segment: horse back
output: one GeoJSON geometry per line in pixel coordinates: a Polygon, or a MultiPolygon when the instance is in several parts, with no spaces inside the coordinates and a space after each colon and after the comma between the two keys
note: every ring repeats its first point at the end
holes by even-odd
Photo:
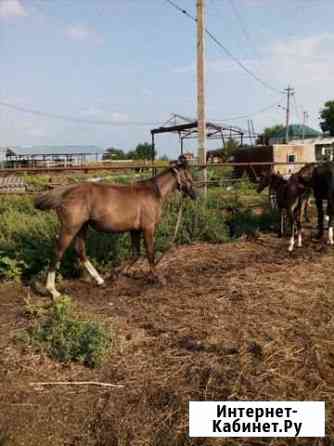
{"type": "Polygon", "coordinates": [[[326,163],[316,167],[313,172],[312,180],[314,193],[317,198],[321,199],[325,199],[334,198],[334,163],[326,163]]]}

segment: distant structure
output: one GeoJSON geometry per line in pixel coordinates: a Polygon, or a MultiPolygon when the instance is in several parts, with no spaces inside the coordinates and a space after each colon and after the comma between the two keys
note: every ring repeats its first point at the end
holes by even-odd
{"type": "MultiPolygon", "coordinates": [[[[174,113],[169,120],[164,125],[154,129],[151,129],[152,145],[153,148],[152,153],[152,159],[154,158],[155,140],[156,135],[172,133],[178,136],[180,143],[180,153],[185,155],[184,146],[185,141],[192,139],[197,139],[198,127],[197,121],[174,113]]],[[[221,147],[224,147],[225,143],[226,142],[231,139],[235,140],[239,145],[243,144],[245,138],[250,137],[244,130],[239,127],[225,125],[207,121],[206,124],[206,136],[208,141],[218,140],[221,147]]]]}
{"type": "Polygon", "coordinates": [[[87,164],[87,158],[96,155],[92,153],[30,153],[23,154],[11,149],[6,149],[5,158],[3,163],[5,168],[48,168],[55,167],[64,168],[76,166],[83,166],[87,164]]]}
{"type": "MultiPolygon", "coordinates": [[[[305,125],[295,124],[291,124],[288,131],[289,137],[289,142],[297,140],[306,140],[321,137],[322,133],[305,125]]],[[[284,127],[276,134],[269,139],[269,145],[280,144],[284,144],[286,136],[286,127],[284,127]]]]}
{"type": "Polygon", "coordinates": [[[320,138],[308,139],[305,142],[297,140],[293,141],[288,144],[277,144],[265,146],[258,145],[251,147],[243,147],[236,150],[230,160],[237,163],[268,163],[267,165],[245,166],[234,166],[234,176],[237,177],[247,174],[251,180],[255,180],[257,176],[271,169],[271,163],[283,163],[273,166],[274,171],[284,174],[293,173],[297,172],[303,165],[303,163],[311,163],[325,161],[334,161],[334,138],[320,138]]]}
{"type": "Polygon", "coordinates": [[[225,162],[224,151],[223,149],[217,149],[215,150],[208,150],[207,153],[207,162],[210,163],[214,163],[225,162]]]}
{"type": "Polygon", "coordinates": [[[14,153],[12,149],[8,147],[0,147],[0,166],[4,164],[6,160],[6,156],[12,153],[14,153]]]}

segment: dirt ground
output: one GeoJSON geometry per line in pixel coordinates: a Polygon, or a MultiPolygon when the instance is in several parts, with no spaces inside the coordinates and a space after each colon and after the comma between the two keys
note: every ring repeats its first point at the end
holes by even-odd
{"type": "MultiPolygon", "coordinates": [[[[31,291],[19,285],[5,284],[0,286],[0,444],[33,446],[60,445],[152,446],[227,445],[334,445],[334,248],[307,240],[306,246],[288,256],[286,240],[280,240],[274,236],[262,236],[258,239],[219,245],[200,244],[178,248],[167,254],[159,265],[159,271],[167,280],[167,286],[161,287],[147,283],[143,263],[132,269],[132,277],[123,276],[102,289],[82,280],[65,281],[65,291],[70,294],[82,313],[104,321],[112,326],[114,341],[112,353],[102,368],[93,370],[77,364],[62,365],[17,344],[13,340],[17,332],[29,323],[22,313],[23,300],[31,291]],[[315,439],[189,439],[187,413],[189,399],[194,400],[326,400],[327,439],[321,442],[315,439]],[[91,386],[35,386],[32,382],[69,381],[100,381],[124,386],[112,388],[91,386]]],[[[31,297],[43,301],[41,297],[31,297]]]]}

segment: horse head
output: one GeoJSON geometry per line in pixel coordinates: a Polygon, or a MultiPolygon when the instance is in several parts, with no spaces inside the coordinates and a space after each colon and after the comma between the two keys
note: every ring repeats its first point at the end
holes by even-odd
{"type": "Polygon", "coordinates": [[[177,161],[171,163],[171,170],[175,176],[177,183],[177,189],[185,195],[189,196],[190,198],[194,200],[197,198],[197,194],[194,188],[194,182],[189,168],[189,164],[186,158],[182,154],[177,161]]]}
{"type": "Polygon", "coordinates": [[[267,171],[269,172],[262,173],[259,175],[258,180],[257,192],[260,193],[267,187],[271,184],[272,179],[272,175],[273,175],[271,171],[267,171]]]}

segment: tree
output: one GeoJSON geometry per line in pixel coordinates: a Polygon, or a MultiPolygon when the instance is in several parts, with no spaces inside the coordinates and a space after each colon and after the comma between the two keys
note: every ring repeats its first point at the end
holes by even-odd
{"type": "Polygon", "coordinates": [[[112,147],[108,148],[104,151],[102,159],[105,160],[121,160],[126,159],[127,156],[126,155],[123,150],[114,148],[115,147],[112,147]]]}
{"type": "Polygon", "coordinates": [[[224,144],[223,153],[225,159],[229,159],[239,147],[239,143],[234,139],[233,138],[229,138],[227,142],[224,144]]]}
{"type": "MultiPolygon", "coordinates": [[[[139,159],[143,160],[144,159],[148,159],[148,160],[152,159],[152,144],[146,143],[141,143],[137,145],[135,150],[128,153],[127,156],[130,159],[139,159]]],[[[156,156],[156,151],[155,154],[156,156]]]]}
{"type": "Polygon", "coordinates": [[[258,135],[256,142],[256,144],[267,145],[269,144],[269,140],[285,129],[284,125],[278,124],[271,127],[269,127],[265,128],[262,134],[258,135]]]}
{"type": "Polygon", "coordinates": [[[320,123],[320,126],[323,132],[327,133],[331,136],[334,136],[334,100],[332,101],[328,101],[324,104],[324,108],[320,111],[320,116],[322,120],[320,123]]]}

